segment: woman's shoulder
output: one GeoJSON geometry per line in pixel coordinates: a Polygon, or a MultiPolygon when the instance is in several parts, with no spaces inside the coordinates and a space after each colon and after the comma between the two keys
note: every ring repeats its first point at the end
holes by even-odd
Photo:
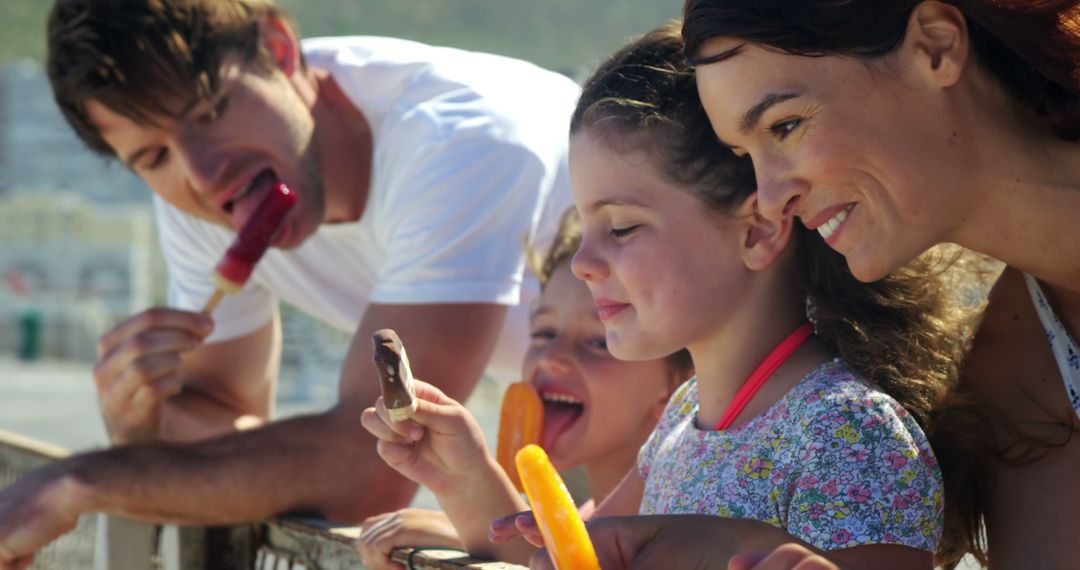
{"type": "Polygon", "coordinates": [[[980,397],[1011,419],[1026,420],[1029,425],[1060,421],[1056,415],[1047,411],[1061,409],[1068,399],[1058,366],[1054,359],[1046,331],[1040,321],[1022,272],[1013,268],[1006,268],[990,292],[987,306],[965,361],[961,381],[974,387],[980,397]],[[1032,382],[1033,378],[1052,379],[1052,381],[1032,382]]]}

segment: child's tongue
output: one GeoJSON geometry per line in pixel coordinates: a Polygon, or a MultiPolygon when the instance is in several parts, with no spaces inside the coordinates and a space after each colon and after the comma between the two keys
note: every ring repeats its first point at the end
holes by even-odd
{"type": "Polygon", "coordinates": [[[560,436],[570,428],[580,418],[584,407],[544,401],[544,408],[543,432],[541,446],[545,449],[550,451],[560,436]]]}

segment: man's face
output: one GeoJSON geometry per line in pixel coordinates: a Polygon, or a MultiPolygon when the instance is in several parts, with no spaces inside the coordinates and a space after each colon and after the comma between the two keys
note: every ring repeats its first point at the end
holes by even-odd
{"type": "Polygon", "coordinates": [[[288,77],[276,69],[270,73],[228,58],[222,67],[219,88],[208,100],[168,102],[176,117],[153,117],[153,124],[142,124],[113,111],[97,100],[86,101],[86,114],[119,158],[165,200],[186,213],[219,225],[239,230],[267,191],[249,191],[258,175],[270,169],[297,193],[300,201],[286,219],[273,245],[285,248],[296,247],[315,231],[324,218],[325,205],[320,156],[314,135],[315,126],[309,105],[301,97],[291,82],[303,79],[288,77]]]}

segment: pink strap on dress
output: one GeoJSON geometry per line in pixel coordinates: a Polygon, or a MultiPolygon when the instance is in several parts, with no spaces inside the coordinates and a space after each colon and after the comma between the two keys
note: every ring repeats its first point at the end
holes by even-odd
{"type": "Polygon", "coordinates": [[[725,430],[730,426],[773,373],[800,347],[813,335],[814,331],[811,323],[804,323],[794,331],[770,352],[765,358],[755,369],[741,387],[717,424],[716,430],[725,430]]]}

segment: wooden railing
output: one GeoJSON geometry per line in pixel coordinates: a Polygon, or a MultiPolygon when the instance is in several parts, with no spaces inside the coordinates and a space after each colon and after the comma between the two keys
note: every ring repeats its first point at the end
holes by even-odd
{"type": "MultiPolygon", "coordinates": [[[[325,570],[364,569],[353,546],[360,533],[360,528],[336,526],[320,520],[292,518],[281,518],[238,527],[220,528],[155,526],[111,516],[82,516],[76,529],[51,544],[36,557],[32,570],[69,570],[78,569],[113,570],[193,570],[218,569],[291,570],[325,570]]],[[[68,451],[0,430],[0,488],[6,487],[31,471],[67,455],[68,451]]],[[[521,570],[521,566],[472,559],[455,550],[400,548],[391,553],[394,559],[416,570],[521,570]]]]}

